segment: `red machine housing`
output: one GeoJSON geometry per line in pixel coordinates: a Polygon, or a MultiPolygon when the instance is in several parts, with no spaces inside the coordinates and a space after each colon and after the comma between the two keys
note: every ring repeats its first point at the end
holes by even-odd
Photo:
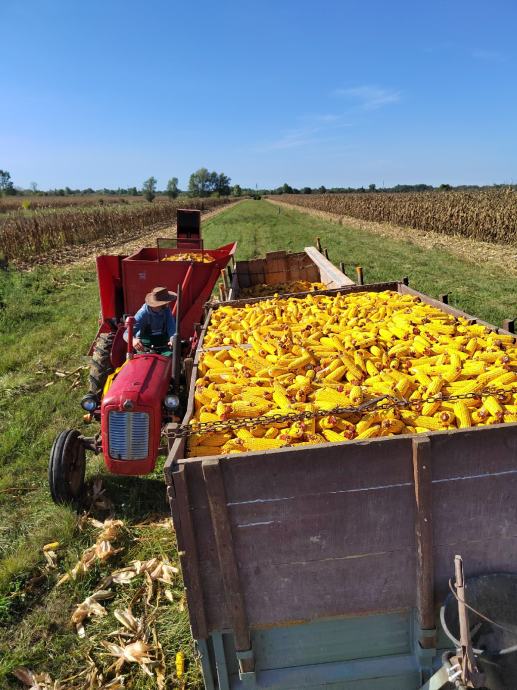
{"type": "Polygon", "coordinates": [[[171,379],[171,358],[152,353],[136,355],[124,366],[103,398],[101,405],[101,422],[102,448],[107,468],[113,473],[127,475],[140,475],[149,473],[154,469],[159,448],[163,416],[163,401],[167,393],[171,379]]]}
{"type": "Polygon", "coordinates": [[[236,250],[236,242],[212,250],[188,249],[188,253],[201,254],[211,257],[214,261],[207,263],[188,261],[162,261],[164,257],[185,253],[185,248],[158,249],[157,247],[147,247],[130,256],[105,255],[97,257],[97,266],[102,318],[99,333],[111,330],[109,320],[119,320],[126,314],[134,315],[144,302],[145,295],[157,286],[163,286],[175,292],[180,284],[182,289],[181,338],[188,339],[193,335],[194,324],[200,321],[204,303],[209,299],[213,289],[236,250]]]}

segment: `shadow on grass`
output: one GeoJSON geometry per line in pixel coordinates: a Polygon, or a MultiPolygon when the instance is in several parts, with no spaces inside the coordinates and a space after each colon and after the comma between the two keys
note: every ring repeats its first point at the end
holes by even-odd
{"type": "Polygon", "coordinates": [[[134,522],[145,518],[150,515],[161,516],[168,516],[170,512],[166,497],[166,488],[164,480],[150,477],[128,476],[109,474],[102,474],[103,486],[107,495],[113,503],[115,516],[134,522]]]}

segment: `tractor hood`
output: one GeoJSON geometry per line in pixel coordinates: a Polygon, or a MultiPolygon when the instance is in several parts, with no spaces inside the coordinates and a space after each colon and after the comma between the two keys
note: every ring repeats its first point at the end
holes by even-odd
{"type": "Polygon", "coordinates": [[[117,406],[120,410],[124,409],[124,402],[131,401],[135,410],[140,407],[154,407],[157,403],[160,407],[169,387],[171,375],[171,358],[152,353],[137,355],[127,362],[116,377],[102,401],[103,408],[117,406]]]}
{"type": "Polygon", "coordinates": [[[154,469],[159,447],[162,419],[162,404],[170,385],[172,366],[171,358],[153,354],[136,355],[123,366],[102,400],[101,407],[102,448],[108,469],[117,474],[135,475],[146,474],[154,469]]]}

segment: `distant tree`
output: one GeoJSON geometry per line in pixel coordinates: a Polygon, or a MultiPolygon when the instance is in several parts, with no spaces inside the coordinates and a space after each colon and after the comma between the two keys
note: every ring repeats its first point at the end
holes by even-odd
{"type": "Polygon", "coordinates": [[[376,190],[376,184],[374,183],[371,184],[370,183],[368,188],[370,192],[375,192],[376,190]]]}
{"type": "Polygon", "coordinates": [[[11,195],[15,195],[16,193],[9,171],[0,170],[0,194],[11,195]]]}
{"type": "Polygon", "coordinates": [[[36,194],[38,190],[38,186],[36,182],[31,182],[30,184],[30,188],[33,194],[36,194]]]}
{"type": "Polygon", "coordinates": [[[215,187],[213,191],[217,192],[221,196],[228,196],[230,193],[230,185],[231,179],[222,172],[220,174],[212,173],[212,175],[215,175],[215,187]]]}
{"type": "Polygon", "coordinates": [[[129,187],[128,190],[128,194],[132,196],[138,196],[139,193],[136,187],[129,187]]]}
{"type": "Polygon", "coordinates": [[[319,194],[323,194],[327,193],[327,191],[326,187],[322,185],[322,186],[319,187],[318,192],[319,194]]]}
{"type": "Polygon", "coordinates": [[[166,191],[167,196],[171,199],[176,199],[179,193],[178,184],[178,177],[174,177],[169,180],[167,184],[166,191]]]}
{"type": "Polygon", "coordinates": [[[285,182],[281,188],[281,192],[279,193],[286,194],[292,194],[293,192],[293,188],[289,185],[286,183],[285,182]]]}
{"type": "Polygon", "coordinates": [[[191,174],[189,181],[189,192],[192,196],[199,197],[207,196],[210,192],[213,181],[211,173],[205,168],[201,168],[191,174]]]}
{"type": "Polygon", "coordinates": [[[151,202],[155,199],[156,193],[157,179],[153,176],[149,177],[143,184],[142,190],[147,201],[151,202]]]}
{"type": "Polygon", "coordinates": [[[452,190],[452,186],[449,184],[441,184],[438,188],[442,191],[448,191],[452,190]]]}
{"type": "Polygon", "coordinates": [[[304,187],[302,190],[302,193],[305,194],[311,194],[312,192],[312,188],[308,187],[304,187]]]}
{"type": "Polygon", "coordinates": [[[242,194],[242,190],[240,186],[240,185],[237,184],[233,186],[232,191],[232,195],[236,197],[240,197],[242,194]]]}

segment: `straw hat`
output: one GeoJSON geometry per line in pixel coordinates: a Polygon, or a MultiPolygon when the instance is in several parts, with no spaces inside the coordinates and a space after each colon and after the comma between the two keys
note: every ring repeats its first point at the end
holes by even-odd
{"type": "Polygon", "coordinates": [[[145,298],[145,302],[148,306],[153,307],[157,307],[166,305],[176,300],[177,298],[177,294],[173,292],[169,292],[167,287],[155,287],[151,292],[147,294],[145,298]]]}

